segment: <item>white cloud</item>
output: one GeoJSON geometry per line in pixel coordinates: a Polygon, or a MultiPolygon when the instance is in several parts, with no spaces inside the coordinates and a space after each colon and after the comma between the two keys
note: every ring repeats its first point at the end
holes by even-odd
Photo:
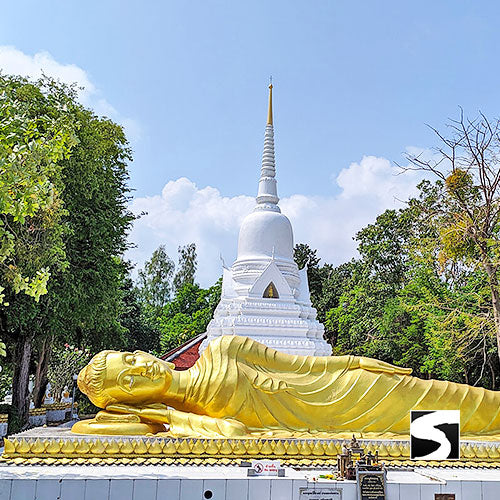
{"type": "Polygon", "coordinates": [[[91,108],[99,115],[104,115],[123,125],[129,140],[133,143],[140,139],[141,133],[139,124],[133,119],[122,116],[107,100],[103,98],[99,90],[93,83],[85,70],[74,64],[62,64],[55,60],[49,52],[41,51],[31,56],[11,46],[0,46],[0,70],[5,74],[19,75],[33,79],[39,79],[43,74],[57,79],[64,83],[70,84],[75,83],[80,88],[78,92],[80,101],[86,106],[91,108]]]}
{"type": "Polygon", "coordinates": [[[418,174],[414,171],[403,172],[399,167],[392,165],[387,159],[370,156],[364,156],[360,163],[352,163],[349,167],[342,170],[336,178],[336,182],[342,190],[341,198],[347,200],[357,198],[367,198],[376,200],[383,205],[388,206],[398,200],[406,200],[408,196],[416,192],[415,187],[418,181],[418,174]]]}
{"type": "MultiPolygon", "coordinates": [[[[231,264],[236,256],[238,232],[242,219],[254,208],[255,200],[249,196],[225,197],[214,187],[199,188],[185,177],[167,183],[159,195],[134,199],[132,206],[134,213],[146,213],[135,224],[129,239],[137,245],[128,255],[131,260],[141,265],[160,244],[165,244],[170,255],[175,258],[178,246],[193,242],[197,244],[199,267],[197,278],[202,285],[207,286],[214,282],[220,274],[220,254],[224,255],[227,264],[231,264]]],[[[297,194],[279,201],[282,211],[291,219],[296,242],[304,242],[317,249],[324,262],[339,264],[356,255],[356,244],[352,239],[358,231],[386,209],[401,207],[407,198],[416,193],[416,185],[421,178],[421,173],[409,172],[403,174],[385,158],[366,156],[358,163],[353,163],[332,178],[342,191],[336,196],[308,196],[297,194]]],[[[17,74],[35,79],[44,74],[57,78],[66,83],[75,83],[82,88],[78,95],[82,103],[122,124],[132,142],[140,138],[140,127],[133,119],[124,117],[104,98],[85,70],[73,64],[63,64],[55,60],[50,53],[42,51],[30,56],[11,46],[0,46],[0,71],[9,74],[17,74]]],[[[416,148],[407,148],[412,154],[422,152],[416,148]]]]}
{"type": "Polygon", "coordinates": [[[146,213],[135,224],[129,239],[138,246],[129,252],[129,258],[141,266],[145,261],[160,244],[165,244],[170,257],[177,258],[177,246],[196,242],[199,266],[196,278],[204,285],[212,284],[218,277],[221,269],[219,255],[223,255],[229,264],[235,257],[238,229],[242,220],[253,208],[255,200],[250,196],[223,197],[219,191],[212,187],[199,188],[187,178],[180,178],[165,185],[160,195],[135,199],[132,203],[132,209],[135,214],[146,213]]]}
{"type": "MultiPolygon", "coordinates": [[[[184,177],[167,183],[159,195],[135,199],[131,206],[135,214],[146,212],[134,225],[129,239],[138,246],[129,252],[129,258],[141,266],[144,262],[160,244],[165,244],[171,257],[176,257],[177,246],[193,242],[197,244],[199,268],[196,279],[204,286],[210,285],[219,277],[221,268],[218,254],[223,254],[228,265],[236,258],[238,231],[242,220],[255,206],[255,198],[248,196],[224,197],[215,187],[198,188],[192,181],[184,177]]],[[[353,163],[333,178],[341,189],[340,194],[332,197],[296,195],[280,200],[281,211],[290,218],[294,231],[295,242],[304,242],[317,249],[324,262],[339,264],[348,260],[356,255],[356,242],[352,240],[358,230],[371,222],[386,209],[404,207],[403,201],[416,193],[416,185],[421,178],[421,173],[407,172],[401,175],[399,169],[384,158],[366,156],[358,163],[353,163]]]]}

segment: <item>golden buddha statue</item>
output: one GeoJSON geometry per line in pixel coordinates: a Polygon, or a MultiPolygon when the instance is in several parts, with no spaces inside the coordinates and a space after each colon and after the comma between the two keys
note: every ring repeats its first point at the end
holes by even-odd
{"type": "Polygon", "coordinates": [[[223,336],[210,343],[194,366],[185,371],[176,371],[173,365],[144,352],[124,353],[113,351],[102,351],[78,375],[78,385],[94,404],[105,409],[94,420],[77,422],[72,432],[87,434],[140,434],[166,432],[168,436],[179,437],[345,437],[355,432],[367,438],[406,438],[409,434],[410,410],[458,409],[461,413],[461,436],[469,438],[496,439],[500,438],[500,392],[446,381],[424,380],[410,376],[411,370],[369,358],[352,356],[315,357],[284,354],[245,337],[223,336]]]}

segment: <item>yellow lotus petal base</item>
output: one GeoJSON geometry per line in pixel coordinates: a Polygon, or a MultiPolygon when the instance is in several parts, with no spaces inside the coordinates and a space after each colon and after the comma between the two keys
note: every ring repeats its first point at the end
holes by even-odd
{"type": "MultiPolygon", "coordinates": [[[[302,438],[286,439],[272,438],[248,439],[172,438],[167,435],[127,436],[88,436],[78,435],[62,428],[38,428],[5,438],[5,450],[0,461],[21,464],[93,464],[97,465],[126,464],[232,465],[255,459],[278,459],[285,465],[296,467],[331,467],[337,464],[337,456],[351,439],[337,437],[323,438],[302,438]]],[[[378,452],[381,461],[389,465],[400,466],[439,466],[500,468],[500,442],[461,441],[461,460],[446,462],[410,461],[410,440],[370,439],[357,437],[365,452],[378,452]]],[[[88,425],[82,420],[81,426],[88,425]]]]}

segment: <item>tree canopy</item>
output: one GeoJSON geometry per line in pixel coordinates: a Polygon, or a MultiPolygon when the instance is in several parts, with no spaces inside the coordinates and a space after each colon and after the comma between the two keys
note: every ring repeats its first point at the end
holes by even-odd
{"type": "Polygon", "coordinates": [[[209,322],[220,299],[222,280],[218,280],[214,286],[204,289],[195,283],[195,274],[197,267],[196,245],[192,243],[187,245],[178,247],[178,262],[177,266],[167,254],[164,246],[161,246],[153,252],[151,259],[147,261],[139,272],[137,283],[139,297],[141,301],[140,306],[145,314],[147,325],[157,334],[158,342],[153,349],[159,356],[180,345],[196,335],[205,332],[209,322]]]}
{"type": "Polygon", "coordinates": [[[74,89],[47,79],[32,83],[22,79],[6,77],[2,79],[4,104],[25,112],[19,119],[26,129],[15,137],[17,143],[10,148],[23,154],[10,154],[11,163],[3,164],[13,185],[11,198],[25,210],[4,214],[2,220],[13,236],[4,236],[12,241],[12,249],[4,260],[14,275],[8,269],[0,278],[3,284],[6,304],[0,309],[0,328],[2,337],[9,345],[9,360],[13,366],[13,406],[17,417],[8,422],[11,429],[25,425],[28,406],[28,379],[30,372],[35,371],[35,399],[40,403],[46,382],[52,346],[60,346],[68,342],[94,350],[124,346],[125,329],[119,320],[123,311],[124,281],[129,270],[122,257],[127,245],[126,234],[133,217],[127,209],[129,191],[127,165],[132,157],[122,128],[105,118],[100,118],[77,102],[74,89]],[[40,284],[35,292],[31,293],[37,275],[40,284]],[[20,279],[27,285],[16,285],[20,279]],[[24,201],[26,192],[30,202],[24,201]],[[52,149],[45,151],[50,143],[52,149]]]}
{"type": "Polygon", "coordinates": [[[76,134],[78,122],[73,112],[75,93],[73,89],[61,85],[52,80],[44,78],[35,83],[19,77],[0,76],[0,303],[4,302],[4,290],[10,287],[15,293],[23,292],[37,300],[46,292],[51,270],[64,263],[64,247],[62,238],[61,217],[66,213],[61,199],[62,183],[62,160],[67,157],[78,141],[76,134]]]}

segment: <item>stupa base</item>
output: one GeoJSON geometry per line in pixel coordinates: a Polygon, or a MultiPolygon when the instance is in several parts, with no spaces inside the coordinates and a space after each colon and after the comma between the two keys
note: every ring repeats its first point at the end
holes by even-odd
{"type": "MultiPolygon", "coordinates": [[[[249,331],[242,331],[235,334],[249,337],[265,346],[287,354],[305,356],[330,356],[332,353],[332,347],[322,338],[302,337],[294,336],[278,335],[274,336],[270,335],[259,335],[249,331]]],[[[223,335],[214,335],[208,330],[206,339],[201,344],[199,349],[200,355],[211,341],[223,335]]]]}

